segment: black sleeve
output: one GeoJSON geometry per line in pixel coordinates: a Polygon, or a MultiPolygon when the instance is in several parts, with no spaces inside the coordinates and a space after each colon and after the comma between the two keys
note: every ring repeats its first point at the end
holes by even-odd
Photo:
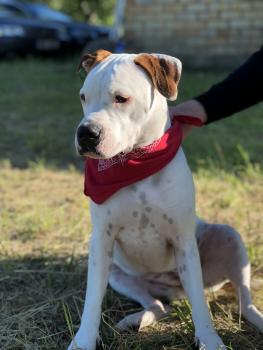
{"type": "Polygon", "coordinates": [[[213,86],[205,93],[195,98],[197,100],[203,105],[207,113],[208,119],[206,123],[207,124],[226,117],[251,106],[263,100],[263,47],[251,56],[246,62],[233,72],[223,81],[213,86]]]}

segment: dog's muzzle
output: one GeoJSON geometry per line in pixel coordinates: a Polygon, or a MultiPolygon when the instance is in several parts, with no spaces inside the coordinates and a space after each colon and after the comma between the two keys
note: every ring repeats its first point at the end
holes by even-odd
{"type": "Polygon", "coordinates": [[[76,135],[77,135],[77,141],[79,146],[78,150],[80,154],[84,154],[90,152],[97,153],[96,148],[96,147],[100,142],[101,141],[102,129],[99,125],[90,123],[86,124],[82,124],[78,127],[76,135]]]}

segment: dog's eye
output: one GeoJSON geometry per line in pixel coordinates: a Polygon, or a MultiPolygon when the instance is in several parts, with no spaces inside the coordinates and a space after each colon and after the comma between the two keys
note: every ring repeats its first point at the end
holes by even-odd
{"type": "Polygon", "coordinates": [[[84,94],[80,94],[80,98],[82,102],[85,102],[85,95],[84,94]]]}
{"type": "Polygon", "coordinates": [[[118,103],[124,103],[128,101],[128,98],[124,97],[120,95],[116,95],[115,98],[115,102],[118,103]]]}

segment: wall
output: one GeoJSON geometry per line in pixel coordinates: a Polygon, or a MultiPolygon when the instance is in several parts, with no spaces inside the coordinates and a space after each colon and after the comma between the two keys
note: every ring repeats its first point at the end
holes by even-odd
{"type": "Polygon", "coordinates": [[[189,66],[233,66],[237,64],[262,45],[263,31],[263,0],[200,0],[196,1],[192,0],[127,0],[126,4],[124,28],[127,42],[137,51],[154,52],[163,52],[178,56],[189,66]]]}

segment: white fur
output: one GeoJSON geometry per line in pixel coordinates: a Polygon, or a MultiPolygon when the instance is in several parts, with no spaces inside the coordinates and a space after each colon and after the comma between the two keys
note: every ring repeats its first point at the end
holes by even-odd
{"type": "MultiPolygon", "coordinates": [[[[238,235],[232,229],[222,225],[216,227],[197,220],[195,212],[195,194],[192,176],[181,147],[176,156],[166,167],[156,174],[119,191],[101,205],[91,202],[91,211],[93,230],[90,243],[87,288],[84,309],[79,330],[68,350],[74,349],[74,343],[80,349],[95,350],[100,321],[102,300],[109,280],[112,287],[121,293],[139,302],[145,310],[139,313],[128,316],[118,324],[121,329],[136,325],[142,328],[157,320],[169,310],[155,295],[162,295],[171,299],[186,294],[191,304],[196,338],[202,349],[213,350],[226,348],[214,329],[205,299],[199,253],[196,238],[198,239],[200,254],[204,259],[209,250],[203,249],[206,244],[213,249],[214,239],[213,233],[217,228],[222,234],[218,244],[224,244],[229,251],[237,251],[237,260],[231,276],[227,258],[220,268],[217,263],[212,262],[214,255],[205,260],[203,273],[206,285],[222,283],[226,278],[231,279],[242,292],[242,307],[249,316],[251,321],[263,329],[263,319],[258,310],[250,312],[252,305],[249,292],[249,272],[244,271],[249,266],[243,244],[238,235]],[[165,290],[160,289],[163,284],[167,286],[165,290]],[[212,265],[211,272],[209,260],[212,265]]],[[[136,147],[149,144],[161,136],[170,124],[166,100],[160,93],[153,88],[148,77],[144,73],[133,61],[136,55],[112,55],[93,69],[87,77],[81,90],[87,99],[83,105],[84,117],[81,124],[91,120],[103,127],[103,138],[98,148],[103,158],[109,158],[121,152],[128,152],[136,147]],[[113,100],[116,93],[131,98],[127,104],[116,105],[113,100]]]]}
{"type": "MultiPolygon", "coordinates": [[[[150,79],[146,77],[143,71],[134,64],[135,55],[122,54],[118,55],[113,54],[94,68],[88,75],[80,92],[85,95],[86,102],[82,103],[84,117],[80,124],[84,124],[88,122],[98,123],[103,129],[103,138],[97,149],[102,154],[104,158],[110,158],[121,152],[128,152],[137,147],[143,146],[151,143],[162,135],[165,129],[169,124],[169,119],[167,116],[167,105],[166,101],[157,90],[154,90],[150,82],[150,79]],[[131,98],[126,104],[117,104],[113,101],[116,95],[120,95],[131,98]]],[[[75,141],[78,149],[77,140],[75,141]]]]}

